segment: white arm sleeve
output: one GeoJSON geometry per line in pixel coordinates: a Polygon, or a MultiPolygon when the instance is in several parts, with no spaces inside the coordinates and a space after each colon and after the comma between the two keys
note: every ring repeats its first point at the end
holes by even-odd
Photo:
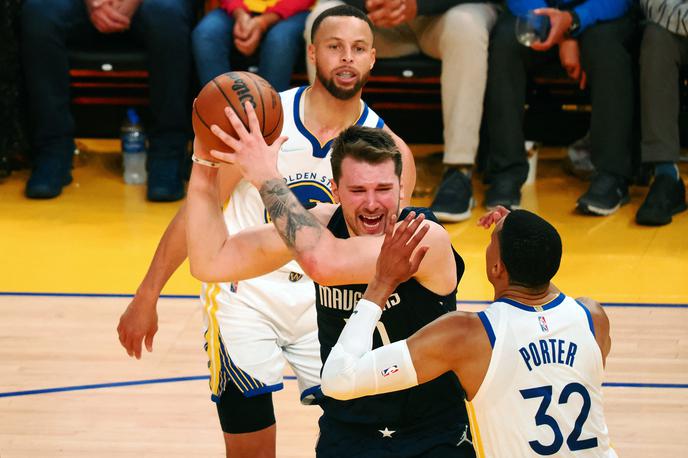
{"type": "Polygon", "coordinates": [[[365,299],[361,299],[324,364],[322,375],[322,390],[324,394],[336,399],[345,400],[406,389],[418,385],[416,372],[405,340],[400,341],[372,350],[372,335],[382,311],[377,305],[365,299]]]}

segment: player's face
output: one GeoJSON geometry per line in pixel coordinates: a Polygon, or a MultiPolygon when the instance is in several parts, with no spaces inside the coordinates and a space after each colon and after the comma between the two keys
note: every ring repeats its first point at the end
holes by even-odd
{"type": "Polygon", "coordinates": [[[346,157],[342,162],[341,168],[342,172],[339,183],[333,184],[333,192],[341,204],[345,220],[350,230],[356,235],[378,235],[383,233],[389,221],[391,215],[396,215],[399,209],[400,181],[394,171],[394,164],[391,159],[378,164],[371,164],[346,157]]]}
{"type": "Polygon", "coordinates": [[[341,100],[348,100],[359,94],[367,80],[375,60],[375,51],[372,46],[373,40],[372,32],[368,24],[359,18],[342,16],[332,16],[323,20],[314,37],[314,43],[309,46],[309,57],[315,65],[317,79],[328,91],[332,95],[341,100]]]}

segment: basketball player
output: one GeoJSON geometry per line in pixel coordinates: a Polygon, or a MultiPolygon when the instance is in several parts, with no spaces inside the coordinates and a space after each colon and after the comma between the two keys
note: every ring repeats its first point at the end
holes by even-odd
{"type": "Polygon", "coordinates": [[[356,308],[357,313],[349,320],[323,368],[322,385],[324,394],[340,399],[349,399],[407,389],[433,380],[451,370],[458,376],[465,391],[475,449],[479,457],[532,457],[536,456],[617,457],[610,443],[603,411],[601,387],[605,361],[610,349],[609,321],[600,304],[590,299],[574,300],[557,290],[550,281],[558,269],[562,251],[561,240],[555,228],[535,214],[521,210],[509,213],[502,207],[498,212],[489,214],[480,221],[486,227],[498,219],[486,252],[487,275],[494,288],[496,300],[485,311],[477,313],[456,312],[443,316],[407,339],[371,351],[370,340],[381,314],[387,313],[385,303],[398,284],[414,274],[424,253],[416,249],[423,232],[411,238],[419,223],[407,218],[393,234],[387,229],[375,276],[356,308]]]}
{"type": "MultiPolygon", "coordinates": [[[[204,280],[234,278],[236,262],[251,253],[256,257],[281,263],[291,251],[305,271],[314,280],[321,358],[326,360],[354,306],[373,276],[384,230],[399,213],[401,157],[390,136],[382,130],[356,126],[349,127],[335,140],[332,153],[333,193],[340,205],[319,204],[309,213],[290,190],[276,168],[280,139],[268,147],[263,140],[254,111],[246,105],[251,133],[247,132],[232,109],[226,110],[238,137],[232,138],[213,126],[213,132],[226,142],[233,153],[212,152],[214,158],[234,162],[241,168],[244,178],[259,190],[273,224],[237,233],[238,241],[228,236],[218,204],[215,169],[194,165],[188,195],[187,241],[193,274],[204,280]]],[[[319,422],[320,435],[316,449],[317,457],[414,457],[418,456],[471,457],[475,454],[467,439],[468,421],[461,390],[454,374],[448,373],[427,384],[401,392],[347,401],[324,398],[319,402],[324,412],[319,422]]],[[[426,240],[431,249],[413,278],[402,284],[391,294],[373,340],[376,347],[406,338],[431,321],[455,309],[457,285],[464,271],[463,261],[453,249],[447,233],[439,224],[431,223],[426,240]]]]}
{"type": "MultiPolygon", "coordinates": [[[[201,299],[205,311],[207,350],[211,375],[210,384],[224,434],[227,454],[233,457],[252,457],[275,456],[275,423],[271,392],[282,389],[282,377],[285,358],[296,374],[303,403],[311,403],[318,390],[321,367],[312,283],[297,265],[292,263],[268,275],[237,283],[207,283],[203,285],[201,299]]],[[[309,49],[309,58],[317,65],[319,76],[312,86],[294,89],[281,93],[284,116],[283,134],[290,136],[280,152],[280,172],[288,187],[306,202],[315,201],[332,202],[334,197],[330,187],[329,153],[332,140],[341,130],[353,124],[388,129],[380,118],[360,99],[361,91],[375,60],[370,23],[365,15],[353,7],[330,10],[318,20],[317,38],[309,49]]],[[[118,329],[120,341],[130,355],[140,359],[142,340],[150,352],[157,327],[156,303],[162,288],[187,255],[184,221],[188,210],[184,204],[165,232],[148,271],[133,300],[121,317],[118,329]]],[[[232,232],[265,222],[267,215],[256,191],[243,180],[235,167],[224,166],[219,169],[219,193],[223,204],[231,196],[224,212],[227,224],[232,232]]],[[[415,182],[415,168],[410,150],[398,137],[393,136],[404,156],[405,172],[403,178],[405,189],[412,190],[415,182]]]]}

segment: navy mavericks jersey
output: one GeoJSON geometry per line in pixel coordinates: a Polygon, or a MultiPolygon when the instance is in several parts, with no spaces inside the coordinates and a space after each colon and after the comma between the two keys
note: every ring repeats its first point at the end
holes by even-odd
{"type": "MultiPolygon", "coordinates": [[[[445,418],[464,424],[468,422],[464,402],[464,393],[454,373],[447,373],[431,382],[401,391],[345,401],[325,397],[321,403],[325,416],[343,422],[361,424],[374,424],[411,425],[433,418],[445,418]]],[[[410,337],[413,333],[440,316],[456,309],[456,293],[441,297],[427,289],[412,278],[399,286],[389,299],[373,336],[373,348],[410,337]]],[[[324,286],[316,283],[316,305],[319,337],[322,362],[326,360],[332,348],[336,343],[347,319],[368,285],[362,284],[335,286],[324,286]]],[[[333,215],[327,227],[338,238],[350,237],[340,206],[333,215]]],[[[410,210],[425,213],[426,218],[437,220],[427,208],[405,208],[398,220],[403,219],[410,210]]],[[[457,285],[464,272],[464,261],[454,250],[457,272],[457,285]]]]}

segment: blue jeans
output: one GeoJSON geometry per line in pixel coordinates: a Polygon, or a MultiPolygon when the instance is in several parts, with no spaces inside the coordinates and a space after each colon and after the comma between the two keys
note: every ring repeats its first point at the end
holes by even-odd
{"type": "MultiPolygon", "coordinates": [[[[68,44],[75,42],[97,43],[117,38],[99,33],[90,21],[83,0],[25,0],[22,12],[22,55],[32,123],[32,139],[37,161],[59,159],[62,164],[70,161],[73,150],[74,121],[70,111],[68,44]]],[[[150,144],[149,158],[166,157],[183,158],[189,133],[188,91],[191,66],[190,33],[194,20],[194,0],[145,0],[132,18],[130,31],[125,32],[146,48],[149,59],[148,65],[150,80],[150,101],[154,122],[148,133],[150,144]]]]}
{"type": "MultiPolygon", "coordinates": [[[[259,74],[274,86],[279,92],[289,88],[294,66],[304,47],[303,40],[303,32],[308,12],[302,12],[278,22],[270,28],[262,38],[261,45],[256,52],[259,53],[259,74]]],[[[218,75],[231,71],[230,57],[233,46],[233,36],[234,18],[223,10],[219,8],[208,13],[196,27],[192,34],[192,47],[198,75],[200,82],[204,85],[218,75]]]]}

